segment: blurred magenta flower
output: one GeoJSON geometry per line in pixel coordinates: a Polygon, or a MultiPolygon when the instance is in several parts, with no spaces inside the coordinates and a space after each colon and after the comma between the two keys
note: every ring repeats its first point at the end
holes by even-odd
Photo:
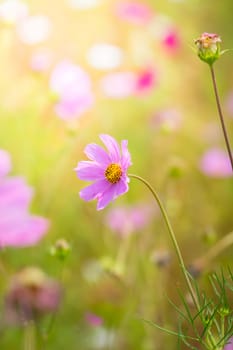
{"type": "Polygon", "coordinates": [[[153,13],[150,8],[146,5],[142,3],[135,1],[128,1],[124,2],[122,1],[116,4],[116,15],[122,20],[132,23],[132,24],[143,25],[149,22],[153,15],[153,13]]]}
{"type": "Polygon", "coordinates": [[[26,17],[19,22],[17,26],[17,32],[18,36],[22,43],[30,45],[34,45],[38,44],[47,40],[51,33],[52,28],[52,24],[50,19],[47,16],[43,15],[36,15],[34,16],[30,16],[26,17]]]}
{"type": "Polygon", "coordinates": [[[8,323],[19,324],[24,324],[29,321],[34,320],[34,321],[49,313],[54,312],[58,309],[61,299],[61,288],[57,281],[50,278],[41,270],[35,267],[26,267],[15,275],[12,277],[5,299],[5,318],[8,323]]]}
{"type": "Polygon", "coordinates": [[[68,60],[64,60],[57,64],[52,72],[50,79],[50,89],[58,96],[58,101],[55,105],[55,110],[58,116],[62,119],[68,120],[74,118],[78,118],[92,106],[94,99],[93,94],[91,88],[91,81],[89,75],[79,66],[75,64],[68,60]]]}
{"type": "Polygon", "coordinates": [[[8,24],[13,24],[20,20],[24,19],[28,14],[28,6],[25,2],[18,0],[4,0],[0,5],[0,19],[8,24]]]}
{"type": "Polygon", "coordinates": [[[91,326],[96,327],[101,326],[103,323],[103,319],[100,317],[92,313],[88,312],[85,315],[85,319],[87,323],[91,326]]]}
{"type": "Polygon", "coordinates": [[[228,343],[224,346],[223,350],[233,350],[233,337],[232,337],[226,342],[228,343]]]}
{"type": "Polygon", "coordinates": [[[6,177],[7,173],[10,169],[10,156],[4,151],[0,150],[0,247],[10,246],[19,247],[23,247],[36,244],[44,235],[47,231],[49,226],[48,220],[41,217],[30,215],[28,210],[33,194],[32,188],[28,186],[23,178],[17,177],[6,177]]]}
{"type": "Polygon", "coordinates": [[[150,206],[142,205],[136,205],[134,206],[126,206],[116,207],[108,211],[108,212],[105,218],[105,222],[108,227],[121,237],[124,237],[136,232],[143,230],[150,222],[152,218],[152,212],[150,206]]]}
{"type": "Polygon", "coordinates": [[[104,149],[98,145],[93,143],[88,145],[85,149],[85,153],[91,161],[80,161],[76,169],[77,175],[81,180],[90,181],[94,181],[94,183],[80,191],[80,197],[86,201],[97,199],[98,203],[97,206],[97,210],[100,210],[104,208],[117,197],[128,191],[128,185],[129,179],[127,175],[127,170],[131,164],[131,157],[128,148],[128,141],[124,139],[121,143],[121,151],[119,145],[114,138],[103,133],[100,138],[108,150],[108,154],[104,149]]]}
{"type": "Polygon", "coordinates": [[[141,95],[145,94],[149,92],[154,88],[156,83],[157,83],[157,76],[155,70],[151,68],[147,68],[138,73],[135,84],[135,94],[137,95],[141,95]]]}
{"type": "Polygon", "coordinates": [[[172,54],[176,53],[176,52],[180,49],[181,43],[180,37],[178,31],[174,28],[167,28],[164,32],[164,33],[162,37],[162,44],[167,53],[172,54]]]}
{"type": "Polygon", "coordinates": [[[213,148],[204,153],[204,154],[200,162],[200,168],[203,173],[208,176],[213,177],[221,178],[228,177],[232,176],[232,172],[231,165],[229,159],[229,158],[226,152],[220,149],[216,148],[213,148]]]}

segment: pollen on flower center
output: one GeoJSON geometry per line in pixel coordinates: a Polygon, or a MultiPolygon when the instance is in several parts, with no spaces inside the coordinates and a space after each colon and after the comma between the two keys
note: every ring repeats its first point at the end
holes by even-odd
{"type": "Polygon", "coordinates": [[[105,172],[105,176],[108,181],[113,184],[117,183],[120,179],[122,175],[122,170],[119,164],[111,163],[107,168],[105,172]]]}

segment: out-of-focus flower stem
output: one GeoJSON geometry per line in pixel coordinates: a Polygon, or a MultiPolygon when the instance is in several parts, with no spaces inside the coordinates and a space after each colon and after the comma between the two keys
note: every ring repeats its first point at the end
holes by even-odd
{"type": "Polygon", "coordinates": [[[24,328],[24,339],[23,350],[36,350],[36,342],[35,331],[36,333],[35,325],[33,321],[31,321],[27,323],[24,328]]]}
{"type": "Polygon", "coordinates": [[[233,232],[230,232],[220,240],[211,248],[210,247],[209,251],[202,256],[193,261],[192,266],[197,268],[197,270],[202,271],[211,261],[213,259],[219,255],[221,253],[227,248],[232,245],[233,245],[233,232]]]}
{"type": "Polygon", "coordinates": [[[211,74],[214,90],[217,106],[218,111],[220,119],[223,132],[226,145],[230,161],[232,169],[233,172],[233,158],[232,156],[230,144],[227,132],[221,107],[218,91],[217,86],[213,64],[209,64],[211,74]]]}
{"type": "Polygon", "coordinates": [[[169,234],[174,246],[180,265],[183,274],[189,291],[191,295],[194,304],[198,312],[200,311],[200,306],[197,298],[191,283],[190,278],[186,269],[185,266],[183,258],[178,244],[176,238],[175,234],[169,220],[168,216],[164,207],[158,195],[154,189],[152,187],[149,182],[148,182],[140,176],[132,174],[128,174],[129,177],[134,178],[142,182],[149,189],[157,203],[161,211],[163,217],[165,221],[169,234]]]}

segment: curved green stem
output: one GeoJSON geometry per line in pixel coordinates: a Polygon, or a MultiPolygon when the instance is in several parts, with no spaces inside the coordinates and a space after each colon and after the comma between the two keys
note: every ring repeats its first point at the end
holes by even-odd
{"type": "Polygon", "coordinates": [[[216,101],[219,115],[222,128],[225,141],[231,165],[232,170],[233,172],[233,159],[232,155],[231,150],[229,139],[227,134],[227,130],[225,124],[223,115],[220,102],[217,86],[213,65],[209,65],[210,67],[211,76],[213,84],[216,101]]]}
{"type": "Polygon", "coordinates": [[[172,241],[181,267],[188,289],[190,293],[195,306],[198,312],[200,310],[200,306],[195,293],[192,286],[189,276],[185,267],[184,261],[178,244],[176,239],[175,234],[169,220],[168,216],[164,207],[157,193],[147,181],[141,177],[137,175],[132,174],[128,174],[129,177],[137,179],[143,183],[145,184],[152,194],[158,205],[160,209],[166,224],[170,237],[172,241]]]}

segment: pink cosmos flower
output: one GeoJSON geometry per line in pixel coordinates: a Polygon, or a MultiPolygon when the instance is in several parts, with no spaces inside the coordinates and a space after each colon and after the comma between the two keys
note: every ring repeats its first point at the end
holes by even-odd
{"type": "Polygon", "coordinates": [[[141,230],[147,226],[151,220],[152,216],[152,212],[149,206],[141,205],[127,207],[126,206],[118,207],[111,209],[107,214],[105,222],[110,229],[117,233],[120,237],[124,237],[141,230]]]}
{"type": "Polygon", "coordinates": [[[222,178],[232,176],[232,171],[230,163],[229,158],[226,152],[222,150],[217,148],[213,148],[213,149],[208,150],[203,156],[200,163],[200,168],[203,173],[208,176],[222,178]]]}
{"type": "Polygon", "coordinates": [[[36,244],[44,235],[47,231],[49,226],[48,220],[41,217],[35,216],[30,214],[28,209],[33,195],[33,189],[26,184],[24,179],[20,177],[5,177],[10,169],[10,158],[6,151],[0,150],[0,247],[10,246],[23,247],[36,244]]]}
{"type": "Polygon", "coordinates": [[[81,180],[94,181],[94,183],[80,191],[80,197],[86,201],[97,199],[98,203],[97,206],[97,210],[100,210],[104,208],[117,197],[128,191],[128,185],[129,179],[127,175],[127,170],[131,164],[131,157],[128,148],[128,141],[124,139],[121,143],[121,151],[119,145],[114,138],[103,133],[100,138],[106,147],[108,151],[107,153],[103,148],[96,144],[89,144],[85,149],[85,153],[90,160],[90,161],[80,161],[76,169],[77,175],[81,180]]]}
{"type": "Polygon", "coordinates": [[[127,21],[131,23],[139,25],[143,25],[149,22],[152,17],[153,14],[149,7],[139,2],[134,1],[132,2],[121,2],[117,4],[116,9],[116,13],[119,18],[125,21],[127,21]]]}
{"type": "Polygon", "coordinates": [[[91,81],[88,75],[82,68],[68,60],[64,60],[58,63],[52,72],[50,80],[50,87],[53,92],[57,94],[58,101],[55,105],[55,111],[58,116],[62,119],[67,120],[74,118],[78,118],[92,106],[94,98],[91,88],[91,81]]]}

